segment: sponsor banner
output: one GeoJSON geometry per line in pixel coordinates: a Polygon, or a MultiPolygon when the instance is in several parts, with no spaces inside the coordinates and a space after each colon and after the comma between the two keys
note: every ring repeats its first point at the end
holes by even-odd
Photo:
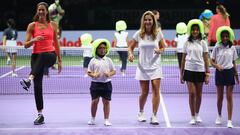
{"type": "MultiPolygon", "coordinates": [[[[93,37],[93,39],[101,38],[105,38],[112,42],[114,38],[114,30],[105,30],[87,31],[83,31],[79,30],[81,31],[62,31],[62,36],[60,40],[61,44],[61,46],[66,47],[81,47],[81,43],[80,36],[85,33],[90,33],[93,37]]],[[[163,33],[169,48],[174,48],[177,46],[174,46],[174,38],[176,34],[175,30],[163,30],[163,33]]],[[[26,32],[24,31],[19,31],[18,33],[18,37],[17,42],[18,46],[23,46],[23,43],[25,39],[25,36],[26,32]]],[[[234,29],[235,36],[234,45],[239,46],[240,46],[240,29],[234,29]]],[[[133,35],[137,30],[128,30],[129,34],[129,39],[132,39],[133,35]]],[[[3,32],[0,32],[0,45],[2,45],[2,38],[3,32]]]]}

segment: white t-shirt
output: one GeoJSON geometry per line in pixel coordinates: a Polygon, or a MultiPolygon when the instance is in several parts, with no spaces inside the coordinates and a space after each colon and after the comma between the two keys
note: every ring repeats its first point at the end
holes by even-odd
{"type": "Polygon", "coordinates": [[[104,56],[106,57],[100,58],[101,57],[92,58],[88,66],[88,71],[91,72],[100,72],[100,77],[96,78],[92,78],[92,81],[95,82],[105,82],[103,83],[111,81],[111,78],[110,77],[106,77],[104,74],[105,72],[109,72],[113,70],[115,70],[114,64],[113,64],[112,60],[108,57],[104,56]]]}
{"type": "Polygon", "coordinates": [[[115,32],[114,34],[117,41],[116,46],[116,47],[125,48],[123,47],[127,48],[128,46],[127,42],[128,32],[122,31],[119,33],[120,32],[115,32]]]}
{"type": "Polygon", "coordinates": [[[177,44],[177,52],[182,53],[183,51],[183,47],[185,43],[188,39],[189,35],[188,37],[188,34],[184,34],[176,36],[174,40],[177,44]]]}
{"type": "Polygon", "coordinates": [[[183,49],[183,53],[186,53],[185,63],[185,67],[184,69],[186,70],[200,72],[205,72],[204,62],[203,55],[204,52],[208,52],[208,47],[205,41],[204,40],[198,41],[200,40],[193,40],[193,42],[191,42],[187,41],[184,46],[183,49]]]}
{"type": "Polygon", "coordinates": [[[90,45],[83,45],[82,48],[84,49],[83,52],[83,57],[92,57],[92,44],[88,44],[90,45]]]}
{"type": "Polygon", "coordinates": [[[238,57],[236,49],[234,46],[230,46],[232,47],[230,49],[229,46],[226,47],[222,45],[218,44],[214,47],[214,48],[211,54],[211,59],[214,59],[216,63],[220,65],[225,69],[231,69],[233,66],[233,61],[237,60],[238,57]]]}

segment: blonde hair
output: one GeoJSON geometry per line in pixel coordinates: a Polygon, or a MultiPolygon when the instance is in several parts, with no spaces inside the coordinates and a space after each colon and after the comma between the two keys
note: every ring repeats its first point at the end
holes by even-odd
{"type": "Polygon", "coordinates": [[[222,15],[224,19],[226,19],[230,16],[226,9],[223,5],[219,4],[218,6],[217,4],[216,10],[217,8],[222,15]]]}
{"type": "Polygon", "coordinates": [[[153,12],[149,11],[147,11],[142,15],[141,19],[140,32],[140,36],[143,40],[145,33],[146,35],[146,30],[144,24],[144,19],[146,15],[150,15],[151,16],[153,20],[153,24],[151,32],[152,34],[153,39],[155,40],[157,36],[157,34],[159,30],[157,26],[157,22],[155,17],[154,16],[153,12]]]}

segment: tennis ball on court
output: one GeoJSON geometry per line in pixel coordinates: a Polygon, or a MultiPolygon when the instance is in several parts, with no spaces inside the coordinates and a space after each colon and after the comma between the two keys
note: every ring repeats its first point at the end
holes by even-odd
{"type": "Polygon", "coordinates": [[[127,29],[127,25],[125,21],[124,20],[120,20],[116,22],[116,31],[122,31],[127,29]]]}
{"type": "Polygon", "coordinates": [[[82,34],[80,38],[81,40],[82,45],[85,46],[90,45],[93,39],[92,40],[92,35],[88,33],[84,33],[86,34],[82,34]]]}
{"type": "Polygon", "coordinates": [[[179,34],[183,34],[187,32],[187,25],[183,22],[179,22],[176,26],[176,32],[179,34]]]}
{"type": "Polygon", "coordinates": [[[228,31],[229,35],[229,40],[233,43],[235,36],[233,30],[228,26],[222,26],[218,28],[216,32],[216,34],[217,42],[220,43],[221,41],[221,33],[224,31],[228,31]]]}

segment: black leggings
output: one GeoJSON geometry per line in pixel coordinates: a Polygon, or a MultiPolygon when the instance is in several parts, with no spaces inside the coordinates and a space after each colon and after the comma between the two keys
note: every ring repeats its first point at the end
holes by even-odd
{"type": "Polygon", "coordinates": [[[120,68],[121,71],[126,70],[127,63],[128,53],[127,51],[117,51],[119,55],[120,59],[122,63],[121,66],[121,70],[120,68]]]}
{"type": "Polygon", "coordinates": [[[43,52],[45,53],[36,54],[32,54],[31,59],[31,75],[34,75],[34,81],[33,79],[34,85],[34,91],[35,99],[37,110],[42,110],[43,108],[43,98],[42,87],[42,83],[43,77],[44,67],[49,67],[53,66],[56,61],[56,56],[55,52],[43,52]]]}
{"type": "Polygon", "coordinates": [[[178,62],[179,68],[180,70],[181,68],[182,57],[183,53],[177,53],[178,62]]]}

